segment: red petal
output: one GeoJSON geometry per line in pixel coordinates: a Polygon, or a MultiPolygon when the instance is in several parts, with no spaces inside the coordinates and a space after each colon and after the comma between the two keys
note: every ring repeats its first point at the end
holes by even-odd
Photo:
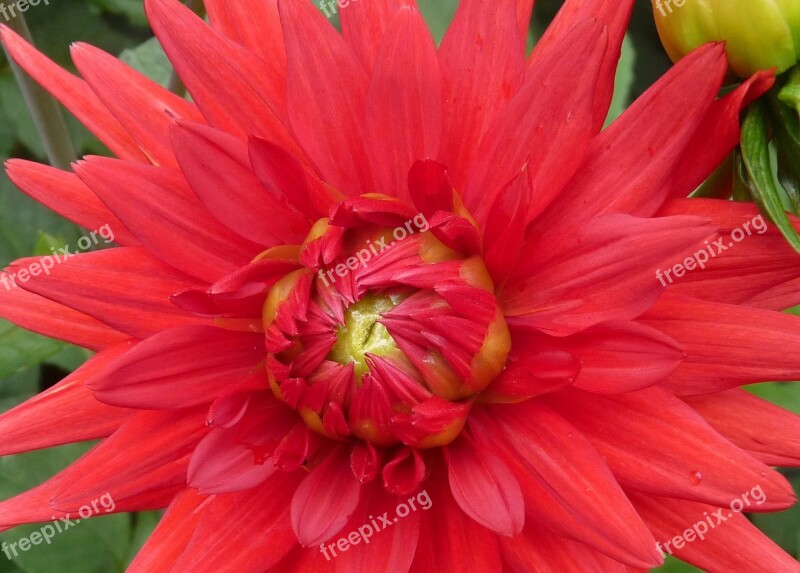
{"type": "Polygon", "coordinates": [[[251,379],[255,387],[260,382],[266,385],[266,375],[258,365],[264,361],[263,336],[256,333],[234,332],[207,326],[183,326],[161,332],[142,342],[87,382],[99,400],[110,404],[140,408],[155,409],[181,408],[210,402],[228,386],[251,379]]]}
{"type": "Polygon", "coordinates": [[[314,469],[311,474],[302,480],[292,499],[291,510],[291,519],[293,528],[301,544],[307,547],[326,541],[341,530],[357,506],[362,485],[355,479],[350,468],[348,452],[344,446],[328,454],[327,459],[314,469]]]}
{"type": "Polygon", "coordinates": [[[430,573],[432,564],[435,564],[436,570],[449,573],[494,573],[503,571],[497,534],[485,528],[463,513],[451,494],[446,475],[442,471],[436,473],[426,483],[426,494],[431,504],[430,508],[422,517],[418,544],[413,564],[408,573],[430,573]]]}
{"type": "Polygon", "coordinates": [[[524,71],[524,53],[519,38],[517,16],[513,0],[498,0],[491,2],[480,0],[465,0],[460,3],[454,19],[443,39],[439,52],[443,77],[445,111],[441,160],[450,170],[456,188],[463,188],[469,167],[473,163],[480,141],[497,115],[508,103],[522,84],[524,71]]]}
{"type": "Polygon", "coordinates": [[[750,456],[720,436],[691,408],[664,390],[655,387],[636,392],[611,396],[591,395],[575,390],[548,397],[549,401],[582,432],[586,434],[608,463],[620,484],[627,489],[676,498],[724,505],[754,484],[762,484],[769,498],[757,511],[771,511],[788,508],[796,499],[790,484],[779,474],[750,456]]]}
{"type": "Polygon", "coordinates": [[[386,32],[379,58],[372,77],[366,102],[366,132],[373,174],[378,190],[388,195],[408,199],[408,172],[416,160],[438,156],[442,133],[442,79],[435,45],[425,22],[417,9],[412,6],[403,6],[395,14],[386,32]]]}
{"type": "Polygon", "coordinates": [[[213,573],[226,570],[238,573],[262,573],[283,559],[296,544],[289,519],[288,499],[291,495],[299,478],[298,473],[280,473],[257,488],[242,493],[218,495],[211,500],[191,540],[173,570],[197,573],[213,573]]]}
{"type": "Polygon", "coordinates": [[[598,86],[593,96],[594,108],[594,133],[598,132],[605,121],[614,91],[615,73],[620,56],[622,43],[634,5],[634,0],[622,0],[618,2],[608,2],[604,0],[567,0],[536,46],[528,61],[528,68],[535,68],[548,54],[558,50],[559,42],[576,26],[589,19],[596,18],[606,25],[609,36],[609,49],[604,57],[600,72],[598,86]]]}
{"type": "Polygon", "coordinates": [[[173,167],[177,164],[169,141],[169,128],[178,119],[202,121],[202,116],[194,105],[162,87],[109,54],[84,43],[76,43],[71,46],[71,54],[76,66],[91,88],[121,124],[136,141],[152,163],[173,167]]]}
{"type": "MultiPolygon", "coordinates": [[[[658,216],[693,215],[706,217],[721,228],[721,236],[726,238],[711,245],[701,245],[693,257],[694,263],[682,265],[694,271],[679,277],[668,274],[669,290],[711,301],[754,306],[776,310],[782,310],[800,303],[800,291],[794,283],[800,276],[797,254],[788,244],[778,229],[769,223],[752,203],[697,198],[668,201],[659,211],[658,216]],[[736,243],[731,240],[735,237],[739,239],[736,243]]],[[[790,217],[796,227],[800,230],[800,220],[790,217]]]]}
{"type": "Polygon", "coordinates": [[[707,421],[717,431],[739,447],[747,451],[764,463],[771,466],[800,466],[800,416],[754,396],[740,388],[705,396],[686,397],[682,398],[707,421]]]}
{"type": "Polygon", "coordinates": [[[59,170],[43,164],[17,159],[11,159],[6,164],[8,178],[25,193],[55,212],[87,229],[97,230],[107,225],[114,233],[114,241],[127,247],[139,243],[135,238],[87,185],[80,180],[75,174],[59,170]]]}
{"type": "Polygon", "coordinates": [[[525,504],[519,484],[510,470],[500,459],[490,453],[480,449],[474,442],[465,437],[462,437],[445,448],[445,457],[448,465],[450,486],[454,499],[465,513],[480,524],[501,535],[512,537],[517,535],[522,531],[525,520],[525,504]]]}
{"type": "Polygon", "coordinates": [[[540,573],[563,573],[567,571],[580,571],[580,573],[625,573],[629,570],[621,563],[604,556],[584,545],[550,533],[544,529],[527,526],[521,535],[513,538],[501,538],[500,543],[504,559],[509,563],[511,573],[529,573],[533,571],[540,573]]]}
{"type": "Polygon", "coordinates": [[[530,243],[530,250],[521,257],[525,263],[509,281],[504,291],[502,304],[509,325],[527,329],[537,329],[556,336],[566,336],[605,321],[629,320],[638,316],[652,305],[664,289],[653,274],[654,269],[681,260],[688,249],[713,234],[713,230],[704,219],[689,217],[642,219],[620,214],[610,214],[592,219],[574,234],[552,233],[530,243]]]}
{"type": "Polygon", "coordinates": [[[255,135],[267,137],[302,157],[285,123],[285,93],[280,85],[271,84],[269,68],[262,60],[233,42],[219,35],[177,0],[145,0],[145,8],[152,28],[201,112],[210,124],[242,139],[255,135]]]}
{"type": "Polygon", "coordinates": [[[181,123],[172,130],[172,141],[177,159],[188,182],[210,213],[230,229],[256,243],[268,246],[300,243],[308,233],[312,223],[306,215],[299,213],[272,189],[266,189],[256,177],[251,166],[247,144],[238,139],[223,132],[199,124],[181,123]]]}
{"type": "Polygon", "coordinates": [[[261,250],[259,246],[249,242],[224,227],[211,216],[191,190],[180,172],[164,168],[145,166],[99,157],[90,157],[76,164],[75,171],[100,197],[152,254],[174,267],[188,274],[211,282],[247,263],[261,250]]]}
{"type": "Polygon", "coordinates": [[[665,498],[637,495],[631,496],[639,512],[659,539],[662,552],[670,553],[710,573],[797,573],[800,569],[800,564],[786,553],[740,514],[732,514],[729,509],[721,510],[717,507],[665,498]],[[701,524],[706,524],[705,534],[701,524]],[[723,523],[718,522],[720,517],[724,519],[723,523]]]}
{"type": "Polygon", "coordinates": [[[128,346],[124,344],[104,351],[93,357],[77,370],[59,383],[16,407],[0,415],[0,455],[8,455],[65,444],[107,437],[120,427],[132,415],[129,410],[107,406],[98,402],[85,385],[85,381],[127,350],[128,346]],[[54,419],[58,419],[58,425],[53,424],[54,419]]]}
{"type": "Polygon", "coordinates": [[[554,50],[526,74],[524,85],[493,122],[481,141],[467,179],[464,195],[465,205],[476,212],[481,222],[499,192],[527,165],[532,182],[534,202],[530,205],[529,216],[537,215],[552,200],[581,163],[593,133],[592,103],[602,59],[607,49],[607,33],[601,22],[594,20],[573,29],[554,50]]]}
{"type": "Polygon", "coordinates": [[[84,314],[62,305],[28,292],[18,287],[13,287],[8,274],[1,272],[0,281],[6,288],[0,290],[0,317],[12,322],[22,327],[48,337],[55,338],[86,348],[97,350],[118,344],[128,339],[126,335],[84,314]]]}
{"type": "Polygon", "coordinates": [[[274,93],[281,100],[285,100],[286,56],[283,35],[278,12],[278,0],[265,0],[257,2],[231,2],[227,0],[204,0],[205,5],[213,28],[218,29],[229,38],[240,44],[260,57],[264,65],[262,78],[270,87],[270,93],[274,93]]]}
{"type": "Polygon", "coordinates": [[[52,94],[68,109],[117,156],[123,159],[146,162],[146,158],[139,146],[108,110],[85,82],[69,73],[47,58],[6,26],[0,26],[0,37],[12,58],[41,85],[52,94]]]}
{"type": "Polygon", "coordinates": [[[292,128],[302,146],[319,169],[324,179],[348,195],[375,191],[365,144],[363,115],[365,107],[368,78],[361,63],[356,59],[351,49],[318,9],[305,0],[282,0],[279,5],[289,64],[287,80],[289,100],[289,116],[292,128]]]}
{"type": "Polygon", "coordinates": [[[773,71],[764,71],[756,74],[725,96],[714,101],[697,129],[695,134],[685,147],[679,162],[680,168],[675,170],[672,182],[668,185],[672,190],[672,197],[685,197],[698,187],[740,142],[740,117],[742,110],[754,100],[764,94],[775,82],[773,71]]]}
{"type": "Polygon", "coordinates": [[[475,433],[479,445],[495,452],[509,465],[520,484],[525,500],[527,518],[530,523],[544,526],[553,533],[579,541],[621,562],[640,567],[651,567],[658,564],[654,541],[634,510],[602,457],[573,425],[536,399],[521,404],[475,409],[470,419],[470,427],[475,433]]]}
{"type": "Polygon", "coordinates": [[[501,287],[516,264],[523,242],[525,229],[527,222],[527,211],[531,201],[532,193],[529,174],[527,168],[499,192],[488,212],[487,220],[484,230],[484,260],[496,286],[501,287]]]}
{"type": "Polygon", "coordinates": [[[681,345],[687,356],[676,372],[667,381],[667,385],[677,394],[706,394],[745,384],[770,380],[796,380],[800,371],[800,317],[752,308],[704,301],[667,292],[650,311],[642,317],[642,321],[662,331],[681,345]]]}
{"type": "Polygon", "coordinates": [[[13,263],[8,272],[54,264],[52,268],[20,285],[29,291],[89,315],[135,338],[145,338],[170,327],[198,323],[202,320],[186,314],[170,302],[170,295],[197,285],[198,282],[153,258],[142,248],[116,248],[84,253],[66,259],[51,257],[22,259],[13,263]]]}
{"type": "Polygon", "coordinates": [[[581,363],[580,372],[574,382],[574,386],[583,390],[604,394],[624,393],[641,389],[661,382],[675,371],[685,357],[683,350],[675,341],[657,329],[635,322],[603,323],[568,337],[558,338],[540,334],[527,333],[513,337],[519,353],[556,351],[568,353],[581,363]]]}
{"type": "MultiPolygon", "coordinates": [[[[376,0],[368,2],[355,1],[339,5],[343,8],[339,11],[341,23],[342,34],[352,50],[365,66],[367,72],[372,73],[377,61],[383,39],[387,29],[397,8],[398,0],[376,0]]],[[[323,11],[328,15],[324,4],[322,4],[323,11]]]]}
{"type": "Polygon", "coordinates": [[[141,412],[130,418],[120,429],[66,469],[61,475],[63,480],[60,487],[52,488],[53,498],[52,507],[64,511],[73,511],[89,500],[108,492],[118,504],[128,498],[147,494],[151,495],[177,487],[184,488],[186,481],[186,455],[208,431],[204,422],[204,409],[163,412],[141,412]]]}
{"type": "Polygon", "coordinates": [[[529,353],[525,351],[521,358],[509,363],[503,371],[481,395],[479,400],[490,402],[517,402],[539,395],[559,390],[570,385],[574,382],[582,368],[581,362],[578,357],[568,352],[558,351],[541,351],[537,349],[529,353]]]}
{"type": "Polygon", "coordinates": [[[130,565],[126,568],[126,573],[147,573],[163,568],[167,571],[172,567],[184,551],[196,529],[200,525],[205,510],[207,497],[199,495],[187,488],[177,496],[172,502],[157,526],[130,565]]]}
{"type": "Polygon", "coordinates": [[[679,166],[682,155],[720,88],[727,66],[722,45],[716,44],[698,49],[674,66],[618,119],[593,139],[585,161],[562,195],[538,218],[543,228],[570,227],[599,214],[617,212],[646,216],[653,214],[669,196],[668,183],[679,166]]]}

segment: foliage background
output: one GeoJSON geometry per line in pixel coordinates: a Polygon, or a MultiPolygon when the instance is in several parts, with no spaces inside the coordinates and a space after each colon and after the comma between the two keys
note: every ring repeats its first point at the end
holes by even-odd
{"type": "MultiPolygon", "coordinates": [[[[41,3],[27,11],[26,17],[37,46],[57,62],[73,70],[69,57],[69,44],[83,40],[121,57],[131,65],[165,85],[172,70],[148,27],[140,0],[50,0],[50,6],[41,3]]],[[[106,573],[123,570],[159,519],[156,513],[95,517],[57,536],[50,545],[38,545],[11,561],[0,553],[0,573],[47,573],[56,570],[66,573],[106,573]]],[[[53,340],[42,338],[0,320],[0,412],[8,409],[58,381],[89,357],[84,351],[53,340]]],[[[83,231],[22,195],[0,172],[0,265],[5,265],[18,257],[49,253],[51,247],[73,246],[83,231]]],[[[657,39],[648,0],[638,0],[617,77],[617,91],[609,119],[613,119],[670,66],[657,39]]],[[[21,157],[46,162],[44,151],[4,55],[0,51],[0,160],[21,157]]],[[[44,481],[88,449],[88,445],[72,445],[28,454],[0,458],[0,497],[5,498],[44,481]]],[[[755,523],[794,556],[800,556],[800,507],[780,514],[755,516],[755,523]]],[[[417,0],[438,40],[442,37],[459,0],[417,0]]],[[[754,392],[800,414],[800,386],[773,383],[761,385],[754,392]]],[[[68,128],[79,154],[108,154],[104,147],[67,113],[68,128]]],[[[531,46],[560,6],[562,0],[539,0],[530,35],[531,46]]],[[[39,526],[27,526],[0,534],[0,540],[10,543],[30,534],[39,526]]],[[[661,571],[675,573],[697,570],[671,559],[661,571]]],[[[797,491],[800,487],[800,473],[788,473],[797,491]]]]}

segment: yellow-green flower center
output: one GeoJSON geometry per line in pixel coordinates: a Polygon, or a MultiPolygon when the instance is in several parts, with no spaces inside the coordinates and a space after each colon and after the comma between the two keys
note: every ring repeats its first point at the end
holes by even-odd
{"type": "Polygon", "coordinates": [[[390,295],[368,294],[345,310],[345,324],[339,327],[337,340],[330,353],[328,358],[344,365],[354,363],[355,372],[359,379],[369,370],[365,357],[367,353],[379,356],[385,356],[397,348],[394,340],[386,328],[378,322],[382,315],[396,306],[401,300],[400,295],[390,295]]]}

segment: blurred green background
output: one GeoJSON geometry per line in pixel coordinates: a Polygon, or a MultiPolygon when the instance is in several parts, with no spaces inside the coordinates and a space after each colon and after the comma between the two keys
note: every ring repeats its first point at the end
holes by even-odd
{"type": "MultiPolygon", "coordinates": [[[[121,57],[128,63],[166,86],[172,70],[147,25],[140,0],[50,0],[49,6],[42,3],[25,12],[36,45],[58,63],[74,70],[69,59],[69,43],[83,40],[121,57]]],[[[104,573],[122,571],[157,522],[158,513],[96,517],[55,537],[51,545],[38,545],[11,561],[0,553],[0,573],[44,573],[57,572],[104,573]]],[[[86,352],[59,342],[39,337],[0,320],[0,412],[8,409],[58,381],[88,358],[86,352]]],[[[0,264],[5,265],[18,257],[49,253],[51,248],[75,243],[83,231],[33,202],[13,187],[4,173],[0,173],[0,264]]],[[[638,0],[617,78],[617,90],[609,120],[616,116],[670,66],[656,35],[648,1],[638,0]]],[[[45,162],[45,154],[8,62],[0,52],[0,161],[15,156],[45,162]]],[[[18,456],[0,457],[0,497],[5,498],[44,481],[88,449],[88,445],[76,445],[18,456]]],[[[754,522],[793,555],[800,556],[800,507],[780,514],[755,516],[754,522]]],[[[441,38],[459,0],[417,0],[437,38],[441,38]]],[[[800,414],[800,387],[787,384],[764,384],[753,390],[760,395],[800,414]]],[[[102,145],[66,113],[68,127],[78,154],[108,154],[102,145]]],[[[558,0],[539,0],[531,30],[530,45],[538,38],[562,2],[558,0]]],[[[0,541],[13,542],[39,528],[31,525],[0,534],[0,541]]],[[[675,572],[698,571],[671,559],[660,571],[675,572]]],[[[800,491],[800,472],[786,472],[796,489],[800,491]]]]}

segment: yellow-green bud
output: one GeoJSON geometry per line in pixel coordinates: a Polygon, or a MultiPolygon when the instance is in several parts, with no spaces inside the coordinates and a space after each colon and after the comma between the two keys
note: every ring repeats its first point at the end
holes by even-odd
{"type": "Polygon", "coordinates": [[[701,45],[711,42],[725,42],[730,66],[737,75],[745,77],[761,70],[777,68],[779,73],[785,71],[796,63],[800,57],[800,0],[652,0],[653,9],[660,37],[671,59],[676,61],[701,45]]]}

